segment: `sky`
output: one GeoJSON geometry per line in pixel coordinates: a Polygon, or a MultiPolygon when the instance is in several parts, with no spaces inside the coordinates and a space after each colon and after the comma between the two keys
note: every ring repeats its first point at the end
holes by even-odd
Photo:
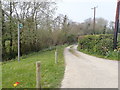
{"type": "Polygon", "coordinates": [[[117,2],[117,0],[57,0],[57,9],[56,13],[57,11],[56,15],[63,14],[63,15],[67,15],[69,19],[71,19],[73,21],[82,23],[80,22],[84,22],[84,20],[89,18],[93,18],[94,14],[93,12],[94,10],[90,8],[97,7],[95,6],[99,7],[96,9],[96,18],[100,18],[101,17],[109,21],[115,21],[115,17],[117,2]]]}

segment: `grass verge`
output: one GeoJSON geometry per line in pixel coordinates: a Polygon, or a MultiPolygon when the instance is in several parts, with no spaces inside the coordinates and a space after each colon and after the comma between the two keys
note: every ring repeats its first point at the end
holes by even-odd
{"type": "Polygon", "coordinates": [[[77,57],[79,57],[79,56],[75,51],[73,48],[73,46],[71,46],[69,50],[69,51],[77,57]]]}
{"type": "Polygon", "coordinates": [[[116,51],[110,52],[108,56],[98,55],[100,54],[90,52],[86,50],[84,50],[80,49],[82,50],[78,49],[79,51],[84,53],[87,54],[97,57],[106,59],[113,60],[120,61],[120,55],[119,57],[120,53],[120,52],[114,52],[116,51]]]}
{"type": "Polygon", "coordinates": [[[14,88],[13,85],[16,82],[20,82],[20,84],[15,88],[35,88],[36,84],[36,61],[41,61],[41,84],[42,88],[59,88],[60,86],[60,84],[64,74],[64,62],[63,51],[65,46],[59,46],[58,48],[57,46],[58,52],[58,64],[55,64],[54,54],[55,50],[45,51],[40,52],[36,53],[32,53],[28,55],[21,57],[20,62],[16,61],[18,60],[14,60],[7,62],[3,63],[2,66],[2,88],[14,88]]]}

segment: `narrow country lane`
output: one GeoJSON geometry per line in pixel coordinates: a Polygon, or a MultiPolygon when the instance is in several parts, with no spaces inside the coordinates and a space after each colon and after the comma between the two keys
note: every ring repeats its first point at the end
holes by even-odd
{"type": "Polygon", "coordinates": [[[66,66],[64,78],[61,85],[61,88],[118,88],[118,61],[107,60],[100,58],[99,58],[82,53],[78,51],[77,50],[77,45],[74,45],[72,48],[73,51],[71,53],[70,48],[70,47],[65,48],[65,49],[64,53],[66,66]]]}

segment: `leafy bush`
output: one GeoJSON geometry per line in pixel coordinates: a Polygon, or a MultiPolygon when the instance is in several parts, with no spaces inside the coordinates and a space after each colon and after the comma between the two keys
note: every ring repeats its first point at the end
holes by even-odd
{"type": "Polygon", "coordinates": [[[67,36],[67,43],[70,44],[77,42],[77,39],[75,35],[71,34],[67,36]]]}
{"type": "MultiPolygon", "coordinates": [[[[100,55],[106,57],[104,58],[109,58],[114,59],[111,57],[115,57],[116,60],[118,57],[118,50],[115,51],[113,49],[113,35],[107,35],[109,34],[105,35],[92,35],[80,36],[78,40],[78,49],[81,51],[86,51],[92,54],[100,55]]],[[[120,45],[119,47],[120,43],[118,43],[118,48],[119,50],[120,45]]]]}

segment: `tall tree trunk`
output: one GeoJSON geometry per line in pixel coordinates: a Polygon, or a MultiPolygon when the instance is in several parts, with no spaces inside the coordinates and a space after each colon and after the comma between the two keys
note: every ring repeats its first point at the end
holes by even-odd
{"type": "Polygon", "coordinates": [[[10,2],[10,27],[9,25],[10,29],[10,59],[12,58],[12,54],[13,52],[12,53],[13,49],[12,51],[13,44],[12,40],[13,42],[12,37],[12,2],[10,2]]]}
{"type": "Polygon", "coordinates": [[[2,53],[2,7],[1,0],[0,1],[0,63],[2,60],[2,55],[1,57],[2,53]]]}
{"type": "Polygon", "coordinates": [[[2,11],[2,54],[3,62],[6,54],[5,42],[5,38],[3,37],[5,34],[5,25],[4,21],[5,15],[4,17],[5,14],[3,10],[2,11]]]}

